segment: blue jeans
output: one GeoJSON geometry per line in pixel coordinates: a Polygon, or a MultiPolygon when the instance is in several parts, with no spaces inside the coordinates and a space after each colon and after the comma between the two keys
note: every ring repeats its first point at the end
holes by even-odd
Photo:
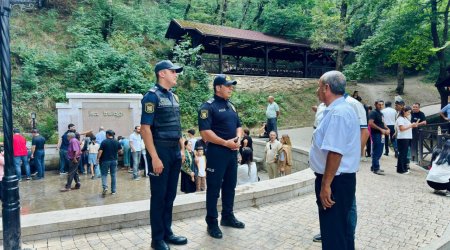
{"type": "Polygon", "coordinates": [[[27,155],[23,156],[18,156],[14,157],[15,168],[16,170],[16,174],[19,180],[21,180],[22,175],[21,170],[21,164],[23,163],[25,167],[26,175],[27,178],[30,178],[30,168],[27,155]]]}
{"type": "Polygon", "coordinates": [[[371,169],[372,171],[376,171],[380,169],[380,166],[379,161],[383,152],[383,143],[381,140],[381,134],[379,133],[373,133],[372,136],[373,145],[372,150],[372,164],[371,169]]]}
{"type": "Polygon", "coordinates": [[[114,193],[116,192],[116,181],[117,161],[113,160],[114,161],[107,161],[101,162],[100,167],[101,173],[102,185],[103,189],[107,189],[108,188],[107,183],[107,178],[108,170],[110,171],[111,179],[111,192],[114,193]]]}
{"type": "Polygon", "coordinates": [[[277,118],[268,118],[267,120],[267,124],[268,132],[270,133],[271,131],[275,131],[277,133],[277,137],[278,139],[277,123],[277,118]]]}
{"type": "Polygon", "coordinates": [[[141,156],[141,151],[134,151],[136,152],[132,152],[133,164],[133,178],[138,178],[138,169],[140,164],[141,156]]]}
{"type": "Polygon", "coordinates": [[[45,157],[45,150],[41,149],[40,150],[36,150],[34,153],[34,159],[37,172],[38,172],[37,177],[40,178],[44,178],[45,170],[45,165],[44,161],[45,157]]]}
{"type": "Polygon", "coordinates": [[[69,164],[67,153],[67,150],[63,149],[60,149],[59,154],[60,159],[59,160],[59,169],[60,173],[62,173],[66,172],[66,168],[68,168],[69,164]]]}

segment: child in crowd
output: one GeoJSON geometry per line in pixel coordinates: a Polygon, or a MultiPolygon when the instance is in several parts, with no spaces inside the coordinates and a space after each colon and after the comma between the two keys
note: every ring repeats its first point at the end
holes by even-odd
{"type": "Polygon", "coordinates": [[[182,166],[181,169],[181,191],[185,193],[191,193],[196,191],[196,187],[195,178],[196,173],[195,165],[193,161],[194,157],[194,154],[192,150],[192,146],[191,141],[187,140],[184,142],[185,148],[185,161],[182,166]]]}
{"type": "Polygon", "coordinates": [[[206,189],[206,157],[204,156],[204,152],[203,147],[199,147],[195,150],[197,151],[197,155],[195,159],[195,162],[198,170],[198,174],[196,177],[197,192],[198,191],[205,191],[206,189]]]}
{"type": "Polygon", "coordinates": [[[282,176],[291,174],[293,162],[292,161],[292,147],[291,143],[290,138],[287,134],[283,134],[279,142],[283,145],[282,146],[278,152],[278,166],[279,176],[282,176]]]}
{"type": "Polygon", "coordinates": [[[91,177],[91,179],[94,179],[95,177],[99,178],[101,177],[99,167],[97,163],[97,156],[100,146],[96,141],[96,137],[94,136],[92,136],[89,145],[88,150],[89,152],[88,161],[90,165],[91,177]]]}
{"type": "Polygon", "coordinates": [[[258,181],[257,169],[256,164],[253,160],[253,151],[248,147],[247,147],[242,148],[242,149],[240,165],[238,166],[237,175],[237,185],[241,185],[246,184],[253,183],[258,181]]]}

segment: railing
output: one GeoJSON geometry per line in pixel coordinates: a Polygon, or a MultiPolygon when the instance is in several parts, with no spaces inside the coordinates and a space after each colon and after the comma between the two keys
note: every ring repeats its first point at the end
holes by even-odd
{"type": "Polygon", "coordinates": [[[417,155],[418,153],[418,162],[420,166],[428,166],[431,162],[431,156],[435,148],[441,147],[446,140],[450,138],[449,130],[448,130],[450,123],[439,123],[437,124],[432,124],[424,126],[419,129],[419,135],[417,139],[418,150],[417,155]],[[439,127],[441,131],[439,132],[439,127]]]}

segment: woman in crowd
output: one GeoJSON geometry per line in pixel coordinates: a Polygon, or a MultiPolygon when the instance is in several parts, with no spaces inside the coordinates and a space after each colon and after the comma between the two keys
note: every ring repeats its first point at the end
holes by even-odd
{"type": "Polygon", "coordinates": [[[292,147],[290,138],[287,134],[283,134],[280,140],[282,146],[278,153],[278,166],[279,176],[282,176],[291,174],[293,162],[292,161],[292,147]]]}
{"type": "Polygon", "coordinates": [[[449,166],[450,160],[450,140],[447,140],[441,151],[441,149],[437,149],[433,152],[432,157],[432,166],[428,174],[426,179],[429,186],[434,189],[434,193],[444,195],[450,197],[450,164],[449,166]]]}
{"type": "Polygon", "coordinates": [[[407,156],[410,144],[412,137],[412,128],[418,127],[417,123],[411,123],[408,118],[411,113],[411,106],[407,106],[400,110],[399,116],[396,121],[397,133],[397,144],[398,150],[397,169],[397,173],[404,174],[408,174],[409,170],[407,169],[407,165],[408,161],[407,156]]]}
{"type": "Polygon", "coordinates": [[[257,182],[258,180],[257,169],[256,164],[253,160],[253,152],[249,147],[245,147],[242,149],[241,160],[239,167],[238,165],[237,176],[237,185],[249,184],[250,183],[257,182]]]}
{"type": "Polygon", "coordinates": [[[184,143],[185,147],[185,161],[182,166],[181,170],[181,191],[185,193],[191,193],[196,191],[195,174],[196,169],[194,163],[193,164],[194,155],[191,142],[187,139],[184,143]]]}
{"type": "Polygon", "coordinates": [[[88,157],[88,162],[90,166],[91,178],[92,179],[94,179],[97,175],[97,178],[100,178],[101,176],[99,167],[97,163],[97,156],[100,146],[101,145],[96,142],[96,137],[94,136],[92,136],[89,144],[88,151],[89,152],[88,157]]]}

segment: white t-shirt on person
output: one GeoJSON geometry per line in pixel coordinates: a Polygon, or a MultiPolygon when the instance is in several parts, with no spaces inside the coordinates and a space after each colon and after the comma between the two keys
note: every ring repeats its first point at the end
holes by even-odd
{"type": "Polygon", "coordinates": [[[240,165],[238,166],[237,175],[237,185],[240,185],[253,183],[258,181],[257,170],[256,163],[254,162],[253,161],[250,165],[250,174],[249,172],[249,168],[247,164],[240,165]]]}
{"type": "Polygon", "coordinates": [[[405,126],[407,127],[411,125],[411,123],[407,118],[400,116],[399,118],[398,116],[396,123],[396,127],[398,128],[397,133],[397,139],[412,139],[412,128],[402,131],[400,131],[400,125],[405,126]]]}

